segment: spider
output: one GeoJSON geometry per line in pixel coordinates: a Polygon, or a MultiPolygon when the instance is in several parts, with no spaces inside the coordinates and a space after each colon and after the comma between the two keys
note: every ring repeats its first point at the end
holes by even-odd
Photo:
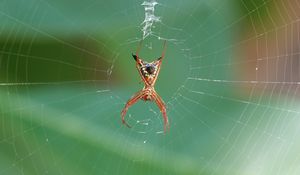
{"type": "Polygon", "coordinates": [[[155,101],[162,114],[164,122],[164,132],[166,133],[167,130],[169,130],[169,125],[168,118],[166,112],[166,108],[165,104],[162,99],[156,92],[154,88],[154,86],[156,82],[165,53],[166,49],[166,41],[164,41],[162,54],[158,59],[154,61],[149,63],[145,61],[144,61],[138,56],[140,48],[141,48],[141,41],[140,43],[137,50],[135,55],[131,54],[136,62],[136,67],[140,75],[143,82],[144,82],[144,86],[143,89],[134,94],[127,102],[121,113],[121,117],[122,121],[123,124],[130,128],[130,125],[127,124],[125,120],[126,113],[129,107],[136,103],[139,99],[141,99],[145,101],[155,101]]]}

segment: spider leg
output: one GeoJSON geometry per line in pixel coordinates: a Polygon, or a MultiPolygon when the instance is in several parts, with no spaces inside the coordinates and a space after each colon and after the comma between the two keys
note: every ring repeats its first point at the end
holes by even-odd
{"type": "Polygon", "coordinates": [[[153,97],[154,95],[154,99],[161,112],[163,116],[164,122],[164,131],[166,134],[166,131],[170,129],[169,127],[169,123],[166,111],[166,108],[165,104],[159,95],[155,92],[154,91],[153,97]]]}
{"type": "Polygon", "coordinates": [[[128,127],[131,128],[131,126],[130,125],[126,123],[125,118],[128,108],[137,102],[144,94],[144,93],[142,90],[138,92],[129,99],[126,104],[121,113],[121,115],[122,123],[128,127]]]}
{"type": "Polygon", "coordinates": [[[140,49],[141,50],[143,40],[142,39],[139,43],[139,44],[136,51],[136,56],[140,55],[139,54],[140,49]]]}
{"type": "Polygon", "coordinates": [[[139,57],[139,52],[141,49],[143,40],[140,40],[139,44],[136,51],[135,56],[133,53],[132,55],[137,64],[142,64],[141,61],[141,59],[139,57]]]}
{"type": "Polygon", "coordinates": [[[166,41],[165,39],[163,46],[163,51],[161,57],[160,57],[156,60],[162,60],[164,58],[166,50],[166,41]]]}

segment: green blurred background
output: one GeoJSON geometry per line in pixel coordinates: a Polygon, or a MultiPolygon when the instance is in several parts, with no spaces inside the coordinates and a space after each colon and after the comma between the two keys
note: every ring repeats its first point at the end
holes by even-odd
{"type": "Polygon", "coordinates": [[[152,29],[155,36],[150,36],[144,40],[140,56],[149,62],[161,55],[163,41],[156,36],[168,39],[166,56],[155,88],[167,104],[170,127],[170,132],[163,134],[163,121],[159,110],[154,103],[140,101],[129,109],[126,119],[132,128],[126,128],[121,123],[120,112],[129,98],[143,87],[131,56],[135,51],[142,36],[141,24],[145,17],[143,1],[131,0],[126,1],[74,0],[0,0],[0,175],[34,175],[49,174],[53,175],[120,174],[172,174],[235,175],[300,174],[300,109],[300,93],[298,89],[300,82],[300,3],[296,0],[279,1],[267,0],[158,0],[154,15],[161,17],[161,23],[155,23],[152,29]]]}

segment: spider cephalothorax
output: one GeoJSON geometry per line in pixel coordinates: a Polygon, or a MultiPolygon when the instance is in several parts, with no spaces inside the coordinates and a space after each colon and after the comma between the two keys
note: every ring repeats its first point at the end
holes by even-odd
{"type": "Polygon", "coordinates": [[[169,128],[169,124],[168,119],[166,113],[166,108],[164,103],[160,96],[157,94],[154,88],[155,83],[157,79],[162,61],[163,60],[166,47],[166,40],[164,43],[164,48],[161,57],[150,63],[143,61],[140,57],[139,59],[138,53],[140,48],[140,44],[139,46],[136,55],[132,54],[133,57],[136,62],[136,67],[140,75],[142,80],[144,83],[144,88],[133,96],[131,98],[126,104],[121,114],[122,114],[122,123],[129,127],[131,127],[126,123],[125,119],[125,116],[127,111],[129,107],[135,103],[140,99],[147,101],[155,101],[163,115],[164,123],[164,129],[165,133],[168,128],[169,128]]]}

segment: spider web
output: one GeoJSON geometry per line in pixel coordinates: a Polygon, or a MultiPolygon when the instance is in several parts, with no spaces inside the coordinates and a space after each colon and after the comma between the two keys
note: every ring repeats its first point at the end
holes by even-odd
{"type": "Polygon", "coordinates": [[[300,14],[300,3],[296,0],[279,1],[263,0],[252,0],[174,1],[166,0],[152,1],[97,1],[91,0],[80,2],[37,0],[21,1],[5,0],[0,2],[0,103],[0,174],[75,174],[246,174],[300,174],[299,133],[299,96],[300,74],[299,70],[300,14]],[[156,89],[167,104],[171,130],[164,136],[163,131],[163,121],[160,111],[154,103],[139,102],[129,109],[126,119],[133,128],[129,129],[121,125],[120,112],[131,95],[143,88],[130,54],[135,52],[141,38],[145,38],[139,55],[149,62],[158,57],[162,51],[163,40],[167,40],[167,51],[157,83],[156,89]],[[145,13],[146,2],[155,4],[148,19],[145,13]]]}

